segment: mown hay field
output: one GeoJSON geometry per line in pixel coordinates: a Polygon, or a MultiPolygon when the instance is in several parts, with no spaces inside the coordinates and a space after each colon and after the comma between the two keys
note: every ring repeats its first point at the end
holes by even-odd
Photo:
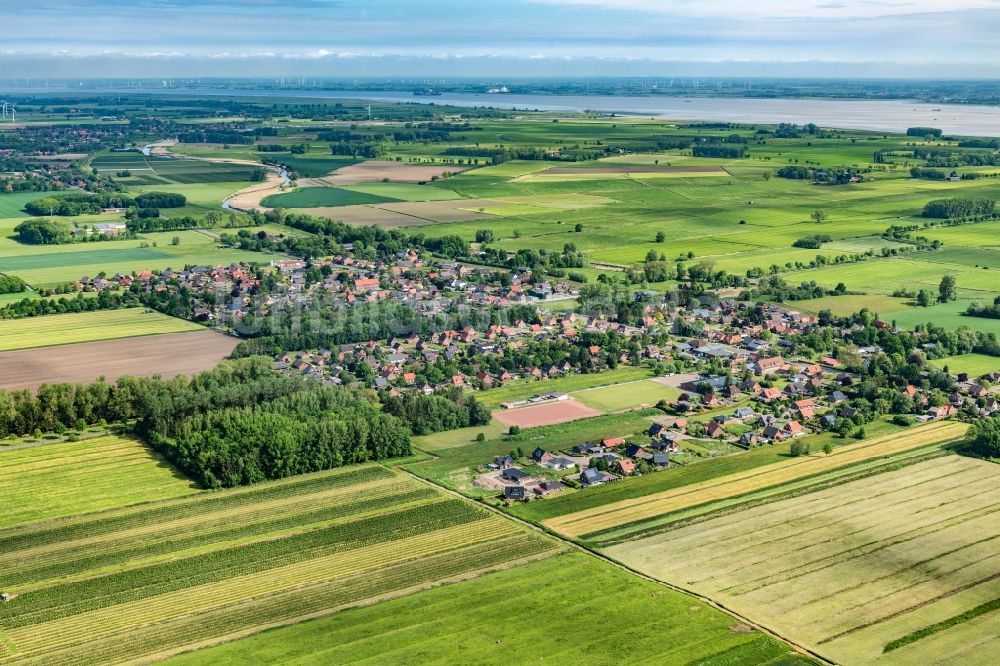
{"type": "Polygon", "coordinates": [[[53,521],[32,523],[0,531],[0,588],[16,597],[0,606],[0,660],[5,664],[102,664],[164,657],[186,648],[327,614],[352,605],[558,552],[560,544],[462,500],[452,499],[424,484],[380,466],[370,464],[228,491],[208,493],[53,521]]]}
{"type": "Polygon", "coordinates": [[[359,663],[372,664],[464,664],[505,665],[512,663],[637,664],[712,663],[750,666],[809,663],[791,656],[787,647],[761,633],[738,628],[734,619],[700,602],[665,589],[580,553],[565,554],[327,618],[280,629],[167,661],[168,666],[225,666],[255,663],[315,665],[359,663]],[[627,649],[601,631],[581,631],[581,618],[602,618],[613,607],[617,631],[628,641],[627,649]],[[596,594],[580,594],[583,583],[596,594]]]}
{"type": "Polygon", "coordinates": [[[75,442],[43,443],[25,448],[5,449],[0,446],[0,530],[30,522],[99,511],[135,503],[173,498],[193,493],[197,490],[190,480],[183,477],[146,445],[132,438],[110,435],[75,442]]]}
{"type": "Polygon", "coordinates": [[[6,351],[159,334],[192,331],[204,331],[203,327],[191,322],[141,308],[124,309],[53,315],[13,320],[0,320],[0,351],[6,351]]]}
{"type": "Polygon", "coordinates": [[[737,496],[881,456],[887,456],[960,438],[967,432],[967,425],[956,422],[936,422],[916,427],[902,434],[893,434],[837,448],[829,455],[819,453],[786,460],[743,472],[677,488],[646,496],[612,503],[586,510],[557,517],[544,521],[545,526],[567,536],[578,537],[697,505],[737,496]]]}
{"type": "Polygon", "coordinates": [[[738,511],[658,535],[613,546],[604,552],[640,571],[707,596],[840,664],[994,664],[1000,618],[996,610],[1000,596],[1000,466],[979,460],[948,456],[812,493],[738,511]]]}

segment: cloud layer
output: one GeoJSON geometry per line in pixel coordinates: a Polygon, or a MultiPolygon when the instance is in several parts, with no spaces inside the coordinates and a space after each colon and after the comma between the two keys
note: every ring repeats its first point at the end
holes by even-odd
{"type": "Polygon", "coordinates": [[[773,74],[773,63],[830,62],[856,64],[845,75],[869,75],[872,62],[897,64],[899,74],[910,75],[925,66],[960,77],[995,76],[1000,53],[995,35],[1000,34],[1000,0],[825,0],[818,2],[771,0],[431,0],[420,3],[397,0],[298,0],[292,3],[257,0],[39,0],[6,8],[0,54],[0,77],[80,75],[81,63],[102,63],[103,69],[89,76],[136,76],[136,59],[175,67],[159,75],[254,75],[244,69],[247,61],[268,63],[259,74],[322,75],[320,63],[335,71],[328,75],[391,75],[401,60],[438,63],[428,74],[467,73],[469,62],[479,62],[492,72],[504,61],[512,73],[545,75],[557,61],[601,62],[601,74],[631,74],[630,63],[727,62],[757,63],[756,75],[773,74]]]}

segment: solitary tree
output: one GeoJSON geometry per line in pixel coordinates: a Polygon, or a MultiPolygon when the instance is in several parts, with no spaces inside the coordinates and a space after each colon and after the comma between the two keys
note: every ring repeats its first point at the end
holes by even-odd
{"type": "Polygon", "coordinates": [[[769,181],[772,175],[771,171],[768,170],[763,172],[762,176],[765,181],[769,181]]]}
{"type": "Polygon", "coordinates": [[[665,240],[665,233],[662,231],[658,231],[655,236],[655,239],[656,243],[663,243],[665,240]]]}
{"type": "Polygon", "coordinates": [[[957,281],[954,275],[947,274],[943,277],[939,285],[939,302],[944,303],[955,300],[957,297],[957,281]]]}
{"type": "Polygon", "coordinates": [[[923,307],[927,307],[931,304],[932,296],[931,292],[926,289],[920,289],[917,294],[916,298],[916,302],[918,306],[923,307]]]}
{"type": "Polygon", "coordinates": [[[817,210],[810,214],[811,219],[812,219],[817,223],[821,223],[826,220],[828,216],[826,212],[822,210],[817,210]]]}

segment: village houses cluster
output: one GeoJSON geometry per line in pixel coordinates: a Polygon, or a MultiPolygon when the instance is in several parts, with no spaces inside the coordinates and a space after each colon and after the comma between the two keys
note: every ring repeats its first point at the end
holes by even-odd
{"type": "MultiPolygon", "coordinates": [[[[535,382],[579,372],[598,372],[617,365],[646,365],[662,372],[679,393],[645,431],[580,443],[563,451],[536,450],[519,460],[507,455],[485,462],[479,483],[494,484],[507,500],[521,500],[561,491],[567,482],[586,487],[660,469],[689,454],[690,443],[716,441],[738,449],[766,445],[815,433],[863,424],[865,415],[849,397],[857,378],[833,357],[795,361],[795,338],[817,327],[817,319],[781,305],[726,300],[685,308],[643,293],[642,319],[629,326],[606,316],[560,311],[550,305],[579,295],[570,284],[515,273],[501,282],[492,269],[452,262],[427,262],[411,250],[383,262],[355,258],[348,253],[312,263],[297,259],[276,261],[264,269],[240,264],[80,279],[76,287],[89,290],[133,289],[193,295],[190,318],[234,330],[248,314],[265,315],[277,309],[310,308],[319,296],[341,309],[364,303],[392,302],[407,306],[427,320],[439,321],[465,308],[505,308],[527,306],[513,321],[405,333],[383,339],[283,352],[273,359],[275,369],[334,384],[362,382],[395,395],[409,390],[430,393],[447,388],[485,390],[512,382],[535,382]],[[553,363],[498,364],[538,344],[561,342],[579,353],[553,363]],[[588,334],[612,334],[618,342],[613,350],[586,343],[588,334]],[[744,313],[753,306],[764,311],[753,323],[744,313]]],[[[911,385],[900,389],[914,403],[914,420],[945,419],[973,400],[982,414],[998,413],[1000,402],[978,379],[960,376],[945,404],[911,385]]],[[[503,404],[506,410],[560,397],[540,390],[535,398],[503,404]]],[[[863,360],[883,353],[876,346],[856,350],[863,360]]]]}

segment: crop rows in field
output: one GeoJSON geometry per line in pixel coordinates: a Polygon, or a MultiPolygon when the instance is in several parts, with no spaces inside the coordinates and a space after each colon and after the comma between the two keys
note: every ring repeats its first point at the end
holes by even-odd
{"type": "MultiPolygon", "coordinates": [[[[138,440],[117,436],[103,436],[82,441],[38,445],[30,448],[0,451],[0,536],[17,531],[4,529],[29,522],[108,509],[127,504],[178,497],[196,492],[190,481],[180,478],[158,455],[138,440]]],[[[13,553],[0,545],[0,556],[7,557],[13,553]]]]}
{"type": "Polygon", "coordinates": [[[84,651],[78,646],[53,649],[40,656],[23,658],[19,663],[52,666],[113,663],[127,660],[138,654],[167,655],[186,648],[215,643],[221,637],[243,634],[250,628],[254,630],[290,623],[305,617],[320,617],[374,598],[409,592],[437,581],[470,576],[482,571],[551,553],[552,545],[540,539],[527,539],[518,535],[455,548],[441,554],[427,556],[382,567],[376,574],[369,570],[265,596],[252,598],[227,606],[176,618],[170,621],[137,628],[122,634],[100,637],[87,643],[84,651]]]}
{"type": "Polygon", "coordinates": [[[573,663],[582,665],[619,664],[745,664],[783,666],[808,662],[790,657],[785,646],[757,631],[733,631],[733,619],[691,598],[671,592],[579,552],[570,552],[513,568],[330,617],[291,626],[167,661],[172,666],[231,666],[248,663],[293,664],[304,666],[353,663],[392,664],[403,663],[446,664],[573,663]],[[580,630],[580,618],[600,617],[614,608],[615,624],[627,645],[607,639],[607,632],[580,630]],[[583,581],[600,594],[579,594],[583,581]]]}
{"type": "Polygon", "coordinates": [[[991,463],[948,455],[902,469],[673,530],[665,534],[616,545],[604,552],[643,572],[709,596],[840,663],[979,663],[985,654],[978,650],[984,632],[995,637],[1000,619],[989,604],[1000,598],[1000,469],[991,463]],[[961,645],[955,638],[971,639],[966,624],[978,625],[979,639],[961,645]]]}
{"type": "Polygon", "coordinates": [[[116,154],[94,158],[92,166],[106,172],[130,171],[130,178],[146,179],[153,176],[183,184],[246,181],[258,168],[251,165],[220,163],[215,163],[203,160],[173,159],[136,154],[116,154]]]}
{"type": "Polygon", "coordinates": [[[893,434],[837,448],[831,455],[819,454],[790,459],[755,469],[638,498],[626,500],[550,519],[544,523],[547,527],[569,536],[579,536],[602,531],[691,507],[744,494],[864,461],[875,457],[891,455],[957,439],[965,435],[967,425],[955,422],[936,422],[914,428],[902,434],[893,434]]]}
{"type": "Polygon", "coordinates": [[[126,308],[126,309],[50,315],[28,319],[0,321],[0,351],[4,351],[155,334],[205,330],[197,324],[140,308],[126,308]]]}
{"type": "Polygon", "coordinates": [[[779,501],[863,478],[895,470],[949,454],[937,445],[926,448],[913,450],[892,456],[880,457],[780,484],[744,494],[698,505],[586,535],[587,542],[596,547],[605,547],[661,533],[695,521],[708,520],[719,514],[742,510],[765,503],[779,501]]]}
{"type": "Polygon", "coordinates": [[[4,663],[63,663],[106,663],[111,652],[135,657],[260,628],[310,614],[332,612],[342,605],[459,575],[465,575],[515,559],[538,556],[556,549],[555,542],[527,533],[514,524],[466,502],[446,498],[431,487],[376,465],[344,469],[248,488],[199,495],[49,523],[36,523],[0,532],[0,587],[18,596],[0,607],[0,629],[14,649],[4,663]]]}

